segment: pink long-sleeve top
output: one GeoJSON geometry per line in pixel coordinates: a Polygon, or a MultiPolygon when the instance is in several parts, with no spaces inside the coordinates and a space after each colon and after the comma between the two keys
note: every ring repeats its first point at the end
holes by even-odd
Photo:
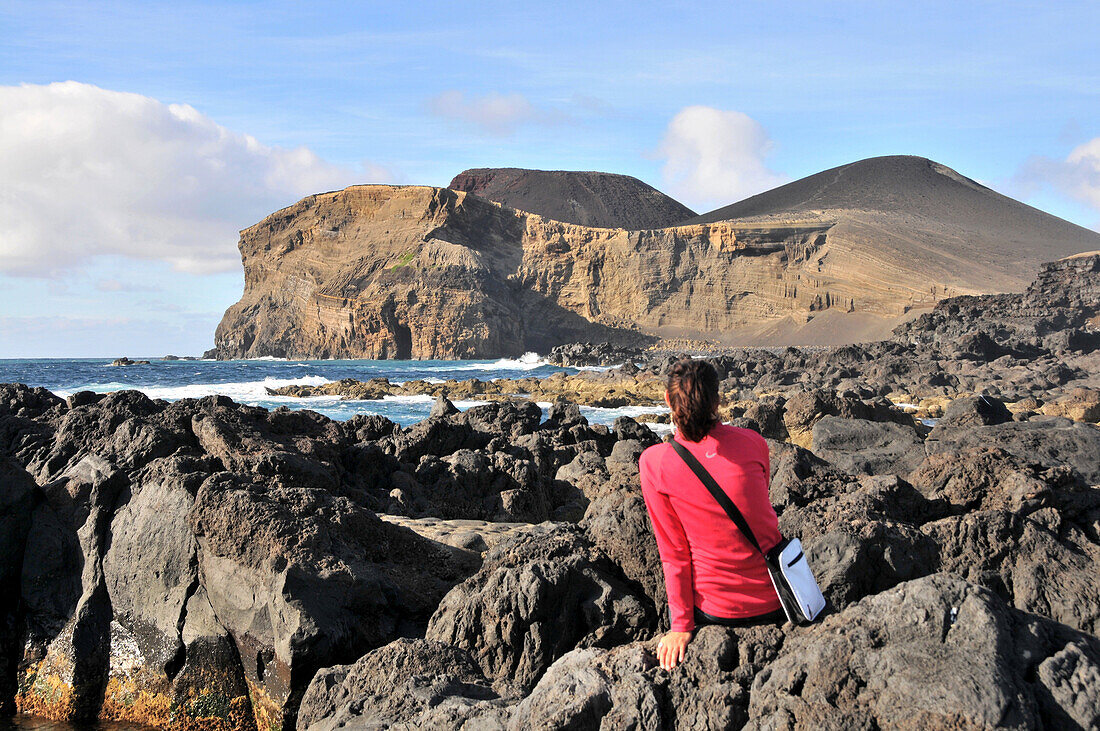
{"type": "MultiPolygon", "coordinates": [[[[742,618],[765,614],[781,608],[763,558],[669,443],[661,443],[643,451],[639,464],[643,495],[655,533],[664,572],[673,632],[694,630],[694,608],[721,618],[742,618]]],[[[722,424],[714,428],[701,442],[691,442],[677,435],[676,440],[693,454],[740,509],[765,552],[780,541],[777,517],[769,499],[770,460],[767,443],[757,432],[722,424]]]]}

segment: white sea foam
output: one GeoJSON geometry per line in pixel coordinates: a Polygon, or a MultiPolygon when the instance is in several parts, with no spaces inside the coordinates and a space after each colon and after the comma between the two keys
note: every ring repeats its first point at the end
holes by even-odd
{"type": "Polygon", "coordinates": [[[82,391],[111,392],[136,388],[131,384],[116,382],[108,382],[106,383],[99,383],[78,387],[66,389],[51,389],[54,394],[64,398],[77,392],[82,391]]]}
{"type": "Polygon", "coordinates": [[[611,423],[620,416],[635,417],[645,414],[669,413],[668,407],[662,404],[649,406],[630,406],[615,408],[606,408],[586,406],[580,406],[581,413],[587,417],[590,421],[597,420],[601,423],[611,423]]]}
{"type": "Polygon", "coordinates": [[[429,403],[434,402],[435,397],[425,394],[418,394],[414,395],[385,395],[380,399],[368,399],[372,401],[381,401],[397,403],[406,403],[410,404],[417,403],[429,403]]]}
{"type": "Polygon", "coordinates": [[[463,410],[477,406],[488,404],[488,401],[474,400],[459,400],[452,402],[455,407],[463,410]]]}
{"type": "Polygon", "coordinates": [[[605,372],[622,366],[624,364],[616,364],[614,365],[584,366],[571,366],[575,369],[581,371],[605,372]]]}
{"type": "MultiPolygon", "coordinates": [[[[381,399],[373,400],[363,400],[363,402],[375,402],[379,401],[397,404],[427,404],[434,403],[437,397],[425,394],[419,394],[417,395],[385,395],[381,399]]],[[[464,409],[479,405],[483,405],[490,402],[482,400],[457,400],[452,402],[457,408],[464,409]]]]}
{"type": "MultiPolygon", "coordinates": [[[[318,375],[311,375],[298,378],[283,379],[271,377],[267,377],[260,381],[220,383],[201,383],[178,386],[145,386],[113,382],[89,384],[78,388],[62,389],[54,391],[59,396],[66,397],[78,391],[93,391],[103,393],[124,390],[138,390],[150,397],[173,401],[185,398],[199,398],[210,395],[225,395],[238,402],[247,403],[255,403],[261,401],[284,401],[291,403],[303,400],[292,397],[270,396],[265,389],[294,385],[308,385],[317,386],[328,383],[331,379],[318,375]]],[[[336,400],[336,397],[317,397],[322,399],[336,400]]]]}
{"type": "MultiPolygon", "coordinates": [[[[630,406],[611,408],[598,407],[581,405],[580,410],[583,415],[591,421],[595,419],[602,423],[610,423],[620,416],[627,416],[632,418],[645,414],[652,414],[669,413],[670,409],[665,404],[655,405],[630,406]]],[[[540,401],[536,403],[544,412],[552,406],[552,402],[540,401]]]]}
{"type": "Polygon", "coordinates": [[[516,359],[502,359],[488,363],[473,363],[462,366],[447,367],[448,370],[459,371],[531,370],[550,364],[535,352],[528,352],[516,359]]]}

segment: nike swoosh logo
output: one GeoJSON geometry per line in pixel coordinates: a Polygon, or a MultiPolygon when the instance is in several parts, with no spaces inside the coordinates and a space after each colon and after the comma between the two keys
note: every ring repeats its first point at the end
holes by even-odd
{"type": "Polygon", "coordinates": [[[715,453],[711,453],[709,452],[705,454],[706,459],[707,458],[712,458],[716,456],[716,451],[715,453]]]}

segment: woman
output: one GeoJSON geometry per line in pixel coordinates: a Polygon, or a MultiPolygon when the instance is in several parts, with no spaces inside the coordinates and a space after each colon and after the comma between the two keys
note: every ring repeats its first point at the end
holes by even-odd
{"type": "MultiPolygon", "coordinates": [[[[641,490],[652,522],[662,562],[671,618],[671,630],[659,641],[657,654],[661,667],[668,670],[680,663],[695,628],[705,623],[736,626],[783,621],[784,615],[762,555],[753,547],[669,442],[647,448],[640,457],[641,490]]],[[[677,432],[675,437],[706,469],[740,509],[764,552],[780,541],[777,517],[769,499],[770,459],[766,441],[754,431],[722,424],[718,418],[719,397],[717,372],[707,362],[688,358],[675,362],[670,371],[665,395],[677,432]]]]}

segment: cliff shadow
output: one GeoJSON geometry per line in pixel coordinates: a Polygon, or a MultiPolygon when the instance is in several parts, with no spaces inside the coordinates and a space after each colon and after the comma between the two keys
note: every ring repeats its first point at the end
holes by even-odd
{"type": "Polygon", "coordinates": [[[626,327],[618,327],[591,321],[550,299],[529,291],[523,291],[515,295],[519,300],[516,307],[521,311],[523,324],[523,346],[526,351],[546,353],[556,346],[572,342],[603,342],[622,347],[646,347],[658,341],[657,336],[626,327]]]}

